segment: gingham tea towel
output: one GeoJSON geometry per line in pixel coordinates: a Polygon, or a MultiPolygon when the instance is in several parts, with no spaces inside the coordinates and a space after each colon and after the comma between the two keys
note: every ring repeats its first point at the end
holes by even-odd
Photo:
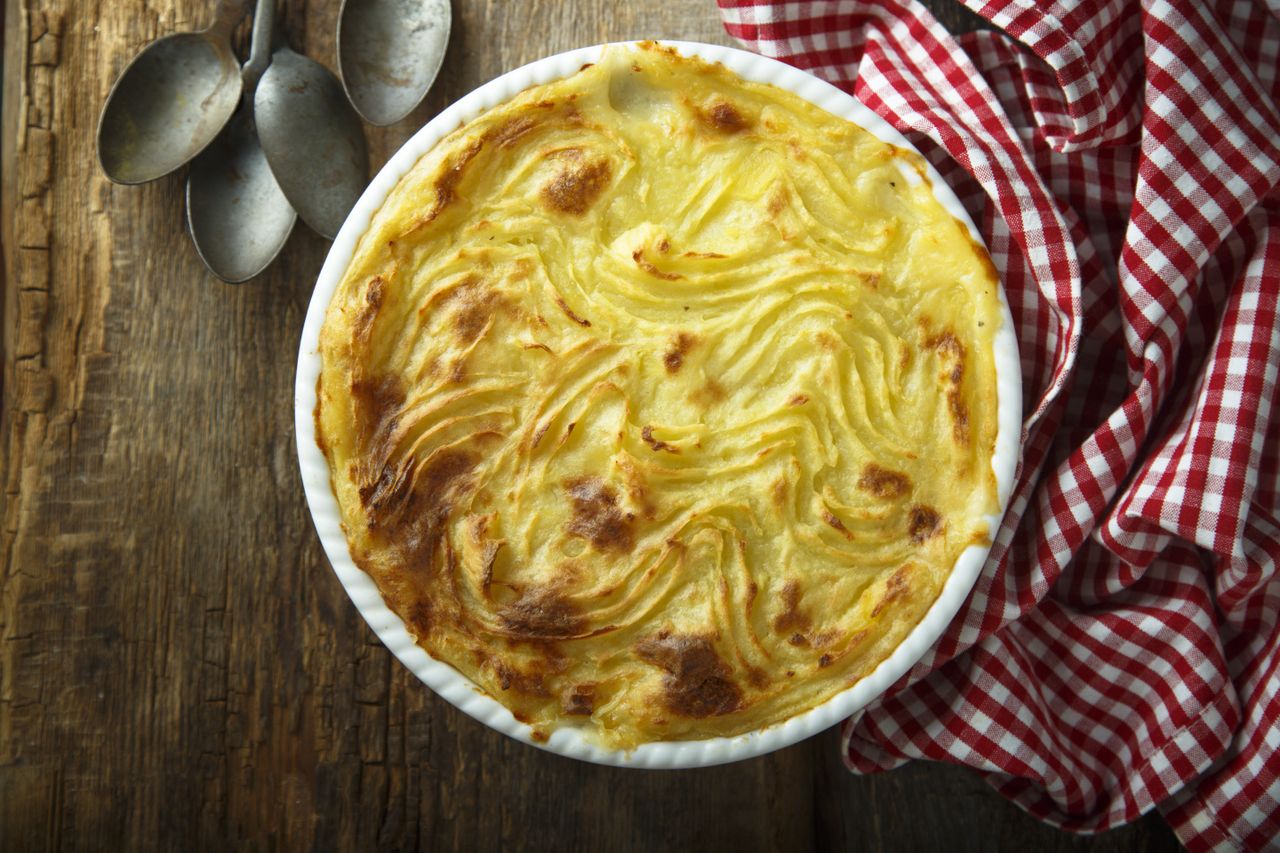
{"type": "Polygon", "coordinates": [[[909,137],[955,186],[983,233],[1004,281],[1020,341],[1026,405],[1023,460],[1011,505],[987,567],[948,633],[893,691],[844,726],[847,765],[864,774],[920,758],[972,765],[1005,795],[1039,818],[1073,831],[1105,830],[1159,807],[1190,851],[1280,849],[1280,500],[1280,324],[1280,0],[963,0],[999,29],[953,37],[913,0],[719,0],[727,30],[750,48],[810,71],[853,93],[909,137]]]}

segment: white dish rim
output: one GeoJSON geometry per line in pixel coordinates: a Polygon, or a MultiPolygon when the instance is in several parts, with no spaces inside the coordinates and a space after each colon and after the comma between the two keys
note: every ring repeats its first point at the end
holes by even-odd
{"type": "MultiPolygon", "coordinates": [[[[334,571],[358,610],[385,646],[434,693],[486,726],[520,741],[557,754],[604,765],[657,769],[704,767],[750,758],[789,746],[826,729],[864,708],[902,677],[939,639],[968,597],[986,561],[992,543],[971,546],[962,553],[937,599],[908,636],[872,673],[820,705],[777,725],[734,737],[644,744],[629,752],[607,749],[588,742],[576,728],[560,727],[545,741],[533,740],[531,727],[516,720],[510,711],[446,663],[433,659],[413,640],[401,619],[387,606],[373,580],[356,566],[349,552],[326,460],[316,443],[314,416],[320,361],[317,342],[325,311],[372,217],[401,177],[446,134],[527,88],[565,77],[599,58],[607,43],[559,53],[517,68],[475,89],[419,129],[389,160],[365,190],[333,242],[312,294],[301,337],[295,382],[295,427],[301,479],[317,533],[334,571]]],[[[721,64],[747,80],[776,85],[835,115],[855,122],[885,142],[916,151],[898,131],[852,96],[806,72],[770,58],[727,46],[675,40],[656,40],[686,55],[721,64]]],[[[999,293],[1005,321],[994,340],[998,404],[998,433],[992,463],[997,482],[1000,512],[988,519],[994,537],[1010,497],[1020,453],[1021,421],[1021,369],[1011,315],[1002,286],[999,293]]],[[[927,174],[938,200],[966,227],[979,246],[986,244],[950,187],[930,164],[927,174]]],[[[642,42],[614,42],[625,46],[642,42]]]]}

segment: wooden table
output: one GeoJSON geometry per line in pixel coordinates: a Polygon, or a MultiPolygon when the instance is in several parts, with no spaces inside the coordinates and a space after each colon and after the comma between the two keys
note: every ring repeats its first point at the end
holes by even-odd
{"type": "MultiPolygon", "coordinates": [[[[5,11],[3,114],[4,359],[2,440],[4,573],[0,578],[0,850],[185,848],[318,849],[830,849],[1068,850],[1177,849],[1157,817],[1092,840],[1072,838],[1022,815],[968,770],[921,764],[865,779],[840,768],[834,731],[773,755],[716,769],[662,773],[606,769],[555,757],[499,736],[437,699],[387,654],[351,606],[320,551],[303,499],[293,444],[291,387],[303,314],[328,244],[300,226],[279,261],[259,280],[234,288],[207,275],[183,232],[181,175],[138,188],[115,187],[103,178],[93,154],[96,118],[111,82],[143,44],[161,35],[206,26],[210,0],[9,0],[5,11]]],[[[441,107],[508,68],[556,51],[604,40],[659,36],[727,42],[712,0],[455,0],[455,26],[444,71],[429,99],[411,118],[388,130],[368,130],[375,167],[441,107]]],[[[283,18],[293,45],[332,67],[337,2],[288,1],[283,18]]],[[[946,0],[934,1],[953,27],[970,21],[946,0]]]]}

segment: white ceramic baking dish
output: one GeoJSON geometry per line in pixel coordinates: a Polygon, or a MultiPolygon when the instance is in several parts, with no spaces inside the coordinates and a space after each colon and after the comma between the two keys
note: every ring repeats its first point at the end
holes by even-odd
{"type": "MultiPolygon", "coordinates": [[[[356,607],[389,650],[438,695],[482,723],[513,738],[562,755],[598,763],[641,768],[682,768],[707,766],[753,757],[796,743],[831,726],[860,710],[891,686],[936,642],[965,601],[986,561],[989,546],[973,546],[963,552],[937,600],[900,646],[867,677],[815,708],[769,728],[730,738],[645,744],[630,752],[604,749],[589,742],[573,727],[559,728],[544,742],[533,741],[530,728],[446,663],[435,660],[414,642],[400,618],[387,607],[374,581],[354,564],[349,552],[326,460],[315,441],[316,386],[321,367],[317,341],[328,305],[372,216],[403,175],[439,140],[468,121],[530,87],[566,77],[599,58],[604,44],[556,54],[509,72],[476,89],[428,122],[388,161],[363,194],[334,241],[316,284],[302,332],[295,385],[295,419],[301,476],[317,532],[332,566],[356,607]]],[[[804,71],[753,53],[711,44],[669,41],[680,53],[719,63],[748,80],[778,86],[859,125],[888,143],[914,150],[907,140],[860,101],[804,71]]],[[[992,461],[1002,513],[1009,499],[1018,459],[1021,424],[1021,376],[1012,320],[1002,292],[1006,320],[995,341],[998,394],[998,436],[992,461]]],[[[929,178],[939,201],[965,225],[980,245],[984,242],[958,199],[937,173],[930,169],[929,178]]],[[[998,530],[1000,518],[992,517],[989,529],[998,530]]]]}

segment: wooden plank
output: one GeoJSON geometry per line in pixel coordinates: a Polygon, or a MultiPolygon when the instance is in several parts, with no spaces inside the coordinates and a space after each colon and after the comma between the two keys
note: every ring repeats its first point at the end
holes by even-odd
{"type": "MultiPolygon", "coordinates": [[[[923,768],[906,775],[857,780],[837,768],[832,735],[758,760],[703,771],[648,773],[595,767],[548,755],[496,735],[435,698],[386,653],[350,605],[320,551],[304,504],[293,449],[291,382],[303,313],[328,243],[300,228],[268,274],[244,287],[223,286],[205,272],[183,232],[181,175],[136,189],[110,185],[96,167],[93,130],[108,87],[132,56],[154,37],[208,24],[208,0],[11,0],[6,4],[0,226],[4,247],[3,516],[0,549],[0,849],[348,848],[528,849],[554,844],[595,849],[808,849],[875,842],[883,850],[919,847],[938,808],[961,836],[981,829],[967,816],[977,800],[989,814],[1022,816],[985,788],[923,768]],[[868,836],[868,802],[888,833],[868,836]]],[[[548,53],[598,41],[659,36],[727,42],[710,0],[459,1],[446,69],[426,103],[395,128],[367,131],[375,164],[383,162],[422,122],[487,78],[548,53]]],[[[337,4],[287,0],[282,17],[293,46],[332,66],[337,4]]],[[[1056,833],[1035,836],[1043,849],[1089,846],[1056,833]]]]}

